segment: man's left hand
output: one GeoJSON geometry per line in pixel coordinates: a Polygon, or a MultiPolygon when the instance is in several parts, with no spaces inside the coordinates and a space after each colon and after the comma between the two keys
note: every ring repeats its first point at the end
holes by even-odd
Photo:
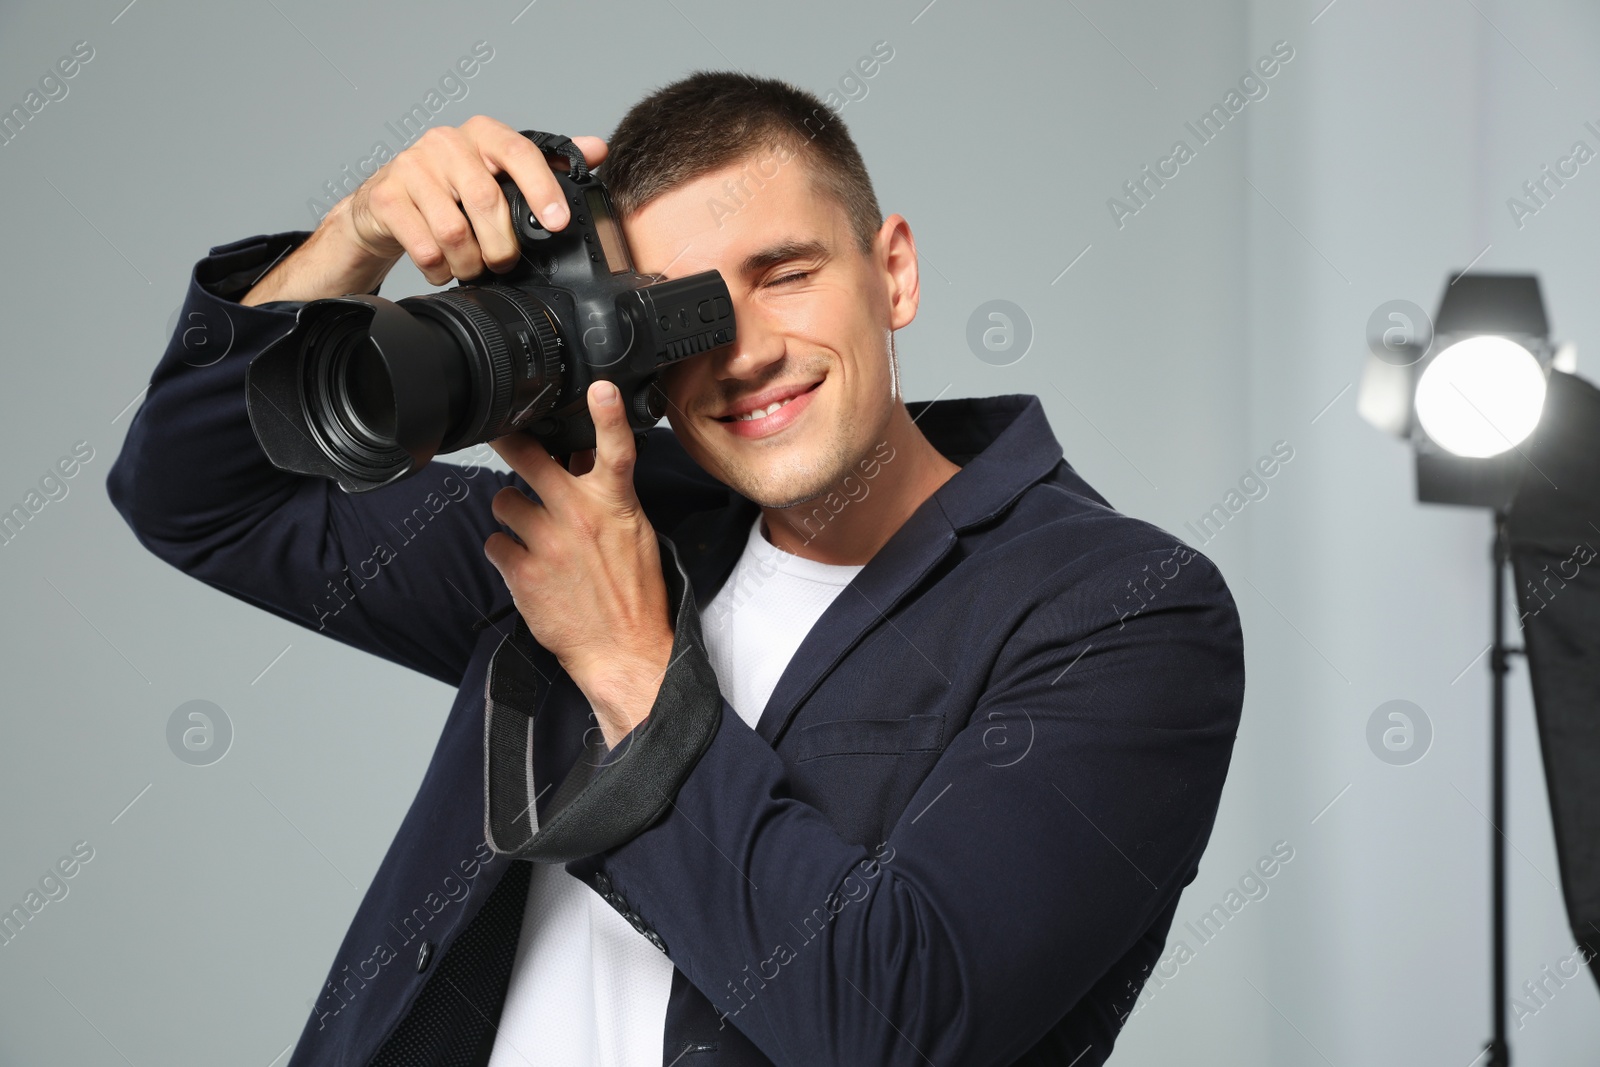
{"type": "Polygon", "coordinates": [[[538,500],[509,485],[492,498],[493,515],[517,537],[497,531],[485,541],[484,553],[498,569],[534,637],[555,656],[591,703],[608,747],[612,747],[649,715],[670,659],[673,632],[657,537],[632,487],[635,452],[633,434],[615,386],[603,381],[591,384],[586,397],[596,430],[596,450],[573,456],[573,472],[563,468],[532,435],[517,430],[491,442],[491,446],[531,488],[538,500]]]}

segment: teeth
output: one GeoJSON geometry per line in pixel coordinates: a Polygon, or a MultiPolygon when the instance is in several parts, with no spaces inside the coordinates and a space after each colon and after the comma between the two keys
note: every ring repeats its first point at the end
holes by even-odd
{"type": "Polygon", "coordinates": [[[756,410],[743,415],[736,416],[734,421],[752,421],[756,419],[766,417],[790,402],[794,398],[789,398],[772,404],[765,408],[756,410]]]}

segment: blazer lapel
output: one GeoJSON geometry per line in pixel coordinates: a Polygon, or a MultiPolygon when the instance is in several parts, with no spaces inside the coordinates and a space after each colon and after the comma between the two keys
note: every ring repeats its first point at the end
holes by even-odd
{"type": "Polygon", "coordinates": [[[954,547],[957,536],[936,496],[928,498],[828,606],[798,648],[780,678],[756,726],[758,735],[775,747],[800,704],[855,645],[894,610],[899,603],[954,547]]]}
{"type": "MultiPolygon", "coordinates": [[[[757,724],[757,734],[774,746],[798,707],[846,654],[949,552],[956,542],[956,535],[936,496],[925,501],[833,601],[808,634],[785,669],[757,724]]],[[[728,507],[694,515],[674,530],[671,537],[681,553],[700,611],[711,602],[736,565],[760,508],[755,503],[735,494],[728,507]]]]}
{"type": "MultiPolygon", "coordinates": [[[[907,402],[907,407],[930,442],[961,469],[923,503],[833,601],[807,635],[785,669],[756,725],[759,736],[775,747],[798,709],[837,664],[947,556],[957,542],[957,532],[986,521],[1014,502],[1031,485],[1052,474],[1063,455],[1036,396],[1008,395],[990,398],[907,402]]],[[[730,489],[728,507],[693,514],[671,532],[701,610],[707,606],[735,567],[760,507],[730,489]]],[[[1105,503],[1067,467],[1071,490],[1105,503]]]]}

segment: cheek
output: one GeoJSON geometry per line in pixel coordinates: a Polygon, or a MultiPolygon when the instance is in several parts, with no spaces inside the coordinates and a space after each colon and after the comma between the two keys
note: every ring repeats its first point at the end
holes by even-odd
{"type": "MultiPolygon", "coordinates": [[[[773,324],[786,338],[805,347],[820,349],[839,354],[852,364],[859,362],[854,353],[871,351],[878,343],[879,326],[874,322],[870,309],[856,293],[839,290],[818,295],[816,299],[796,302],[796,307],[783,309],[782,318],[773,324]]],[[[860,374],[861,368],[852,366],[851,373],[860,374]]]]}
{"type": "Polygon", "coordinates": [[[666,396],[670,402],[669,413],[673,413],[673,408],[688,411],[687,402],[692,398],[696,380],[699,375],[701,360],[692,360],[687,363],[672,364],[658,379],[658,387],[666,396]]]}
{"type": "Polygon", "coordinates": [[[814,297],[797,296],[786,301],[772,303],[763,310],[762,330],[784,340],[786,348],[792,351],[796,341],[806,347],[820,346],[833,347],[830,343],[840,329],[839,309],[831,298],[819,294],[814,297]]]}

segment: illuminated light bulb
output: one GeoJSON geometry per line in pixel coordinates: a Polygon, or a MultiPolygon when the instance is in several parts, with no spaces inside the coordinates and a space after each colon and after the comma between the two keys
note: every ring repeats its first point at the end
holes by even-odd
{"type": "Polygon", "coordinates": [[[1523,346],[1501,336],[1485,335],[1467,338],[1448,347],[1429,363],[1418,381],[1415,398],[1417,417],[1428,436],[1443,448],[1457,456],[1483,458],[1503,453],[1519,444],[1531,434],[1540,419],[1546,391],[1546,379],[1538,360],[1523,346]]]}

